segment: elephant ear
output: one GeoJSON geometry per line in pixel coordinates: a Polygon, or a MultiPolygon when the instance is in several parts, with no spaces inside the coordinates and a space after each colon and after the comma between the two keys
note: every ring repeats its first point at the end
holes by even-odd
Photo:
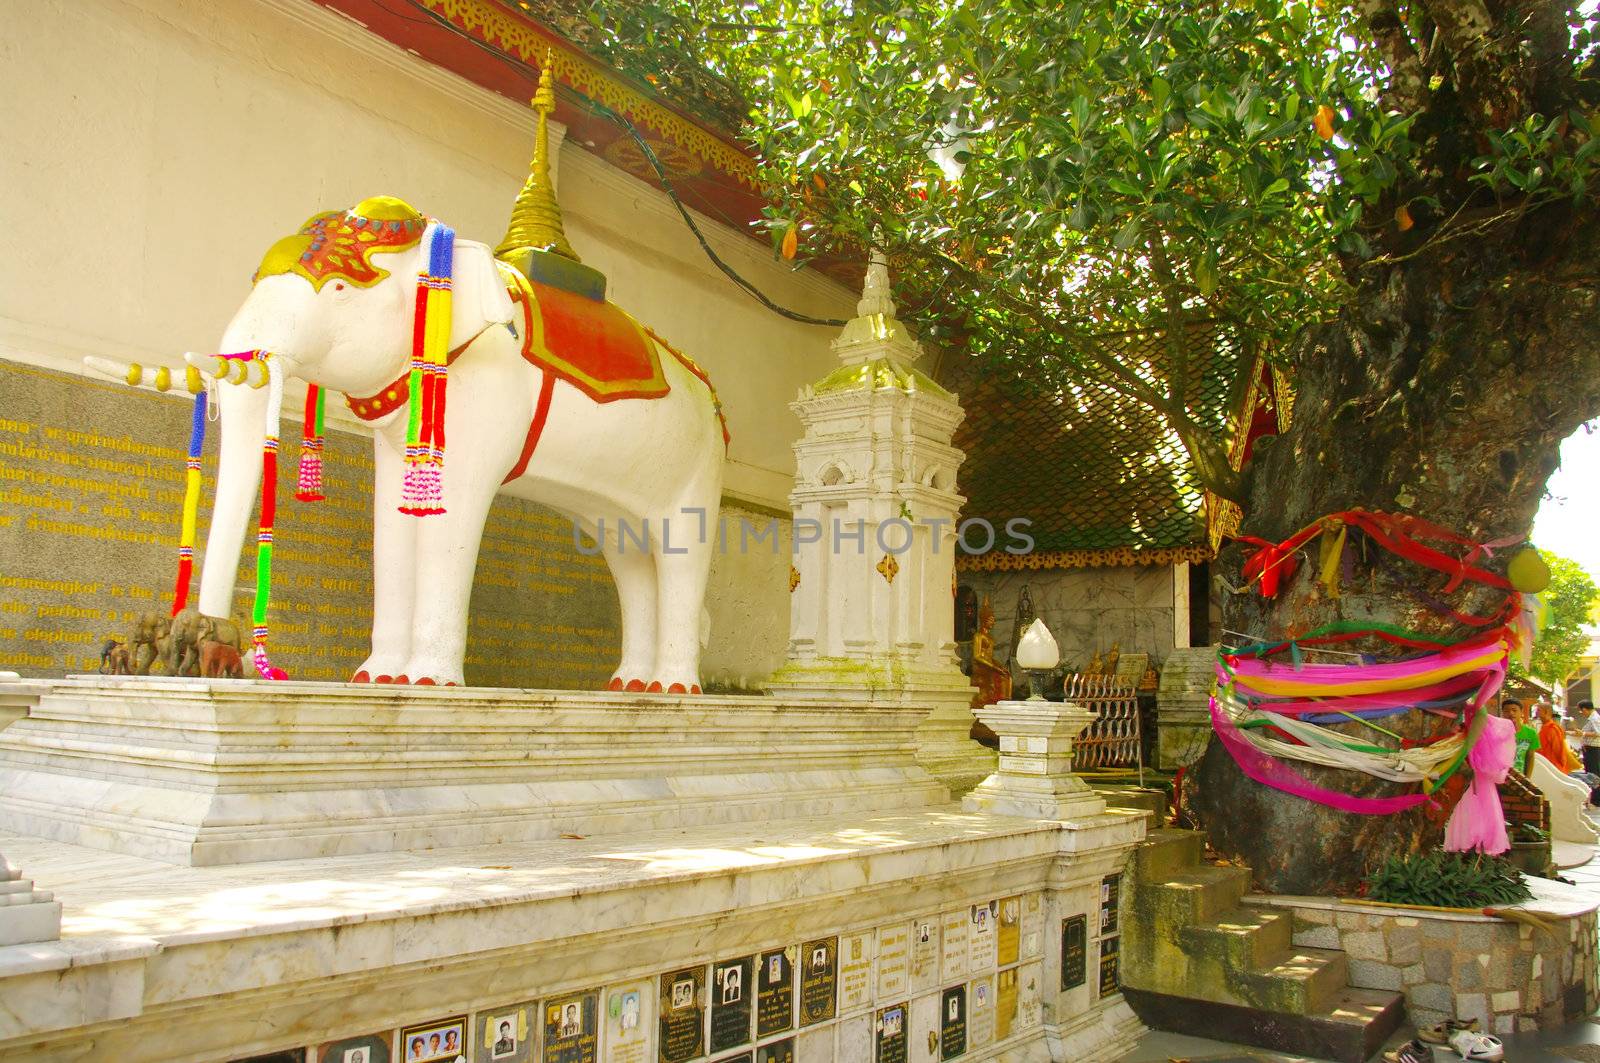
{"type": "Polygon", "coordinates": [[[459,239],[454,244],[453,291],[451,301],[452,322],[449,348],[454,351],[491,325],[504,324],[513,321],[514,308],[489,246],[479,242],[459,239]]]}

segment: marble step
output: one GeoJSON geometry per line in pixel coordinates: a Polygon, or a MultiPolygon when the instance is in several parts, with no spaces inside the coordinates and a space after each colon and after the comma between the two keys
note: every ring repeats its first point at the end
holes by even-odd
{"type": "Polygon", "coordinates": [[[1182,928],[1181,933],[1185,945],[1205,954],[1219,957],[1241,970],[1269,968],[1291,952],[1293,918],[1287,914],[1249,908],[1237,908],[1206,924],[1182,928]]]}
{"type": "Polygon", "coordinates": [[[1321,1011],[1306,1015],[1283,1014],[1245,1005],[1209,1001],[1126,988],[1125,997],[1144,1023],[1154,1029],[1189,1032],[1199,1029],[1217,1039],[1294,1055],[1347,1063],[1367,1063],[1404,1020],[1404,997],[1398,993],[1351,989],[1339,991],[1321,1011]]]}
{"type": "Polygon", "coordinates": [[[1146,843],[1135,851],[1133,860],[1136,873],[1148,881],[1196,866],[1202,862],[1207,835],[1203,832],[1168,828],[1152,831],[1148,834],[1146,843]]]}
{"type": "Polygon", "coordinates": [[[1271,1010],[1306,1015],[1322,1012],[1331,1006],[1337,995],[1348,987],[1348,959],[1343,951],[1306,948],[1295,949],[1268,968],[1245,971],[1239,981],[1239,988],[1247,1003],[1271,1010]]]}
{"type": "Polygon", "coordinates": [[[1148,885],[1157,909],[1176,926],[1191,926],[1210,922],[1236,908],[1251,885],[1251,874],[1248,869],[1207,865],[1199,865],[1167,876],[1148,885]]]}

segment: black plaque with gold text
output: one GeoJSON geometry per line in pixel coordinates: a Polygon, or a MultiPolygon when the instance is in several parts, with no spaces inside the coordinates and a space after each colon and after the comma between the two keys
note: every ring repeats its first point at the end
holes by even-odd
{"type": "Polygon", "coordinates": [[[838,939],[834,937],[806,943],[802,948],[801,955],[800,1025],[804,1027],[832,1019],[836,1011],[837,956],[838,939]]]}
{"type": "Polygon", "coordinates": [[[1086,979],[1087,916],[1077,915],[1063,920],[1061,938],[1061,973],[1060,988],[1064,991],[1083,985],[1086,979]]]}
{"type": "Polygon", "coordinates": [[[1099,997],[1104,998],[1120,991],[1119,965],[1119,938],[1104,938],[1100,943],[1099,976],[1099,997]]]}
{"type": "Polygon", "coordinates": [[[597,1063],[598,1045],[597,1027],[598,1019],[598,993],[586,992],[567,996],[547,1001],[543,1008],[544,1022],[544,1063],[597,1063]]]}
{"type": "Polygon", "coordinates": [[[712,970],[711,992],[710,1051],[714,1053],[737,1047],[751,1041],[753,956],[714,964],[712,970]]]}
{"type": "Polygon", "coordinates": [[[967,1048],[966,1006],[966,985],[959,985],[944,990],[941,996],[940,1007],[940,1060],[951,1060],[963,1055],[967,1048]]]}
{"type": "Polygon", "coordinates": [[[875,1037],[876,1045],[875,1063],[907,1063],[909,1038],[907,1004],[900,1003],[878,1010],[876,1017],[875,1037]]]}
{"type": "Polygon", "coordinates": [[[756,1011],[757,1038],[761,1038],[790,1029],[794,1026],[794,976],[793,965],[786,950],[779,949],[760,955],[757,975],[758,991],[756,1011]]]}
{"type": "Polygon", "coordinates": [[[701,1002],[705,976],[705,967],[695,967],[661,975],[659,983],[660,1034],[658,1052],[660,1063],[683,1063],[704,1054],[704,1009],[701,1002]]]}

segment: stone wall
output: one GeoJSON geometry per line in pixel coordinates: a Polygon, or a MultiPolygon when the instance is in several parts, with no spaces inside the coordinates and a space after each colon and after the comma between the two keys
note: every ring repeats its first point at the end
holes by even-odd
{"type": "Polygon", "coordinates": [[[1549,917],[1558,929],[1554,936],[1525,925],[1488,917],[1421,912],[1393,914],[1373,907],[1294,904],[1294,945],[1344,950],[1349,958],[1350,985],[1405,993],[1409,1020],[1419,1027],[1450,1019],[1478,1018],[1481,1030],[1501,1035],[1553,1027],[1591,1013],[1600,1002],[1596,982],[1596,917],[1593,911],[1569,918],[1549,917]]]}
{"type": "Polygon", "coordinates": [[[960,573],[960,583],[972,585],[980,600],[989,596],[997,619],[993,631],[1000,661],[1008,660],[1021,590],[1028,587],[1037,617],[1042,618],[1060,645],[1062,666],[1070,670],[1082,669],[1096,653],[1103,655],[1117,645],[1122,653],[1148,653],[1157,668],[1177,645],[1187,643],[1188,566],[1154,567],[1119,567],[960,573]]]}

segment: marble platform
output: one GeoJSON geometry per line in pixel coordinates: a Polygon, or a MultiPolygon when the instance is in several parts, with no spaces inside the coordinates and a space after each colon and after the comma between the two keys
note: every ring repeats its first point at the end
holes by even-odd
{"type": "Polygon", "coordinates": [[[1126,1054],[1141,1031],[1117,985],[1117,877],[1144,832],[1144,814],[1113,810],[1055,823],[968,812],[951,803],[911,810],[661,829],[604,837],[564,838],[227,866],[191,867],[0,831],[0,849],[64,903],[61,941],[0,948],[0,1059],[53,1063],[92,1058],[134,1063],[237,1060],[271,1051],[273,1060],[390,1063],[419,1031],[458,1031],[462,1059],[527,1063],[532,1059],[650,1063],[689,1059],[863,1063],[874,1058],[1108,1062],[1126,1054]]]}
{"type": "Polygon", "coordinates": [[[651,695],[204,680],[84,677],[52,682],[24,717],[0,731],[0,829],[179,864],[208,865],[472,845],[923,807],[949,800],[949,792],[916,761],[917,733],[927,707],[887,700],[840,704],[809,698],[651,695]]]}

